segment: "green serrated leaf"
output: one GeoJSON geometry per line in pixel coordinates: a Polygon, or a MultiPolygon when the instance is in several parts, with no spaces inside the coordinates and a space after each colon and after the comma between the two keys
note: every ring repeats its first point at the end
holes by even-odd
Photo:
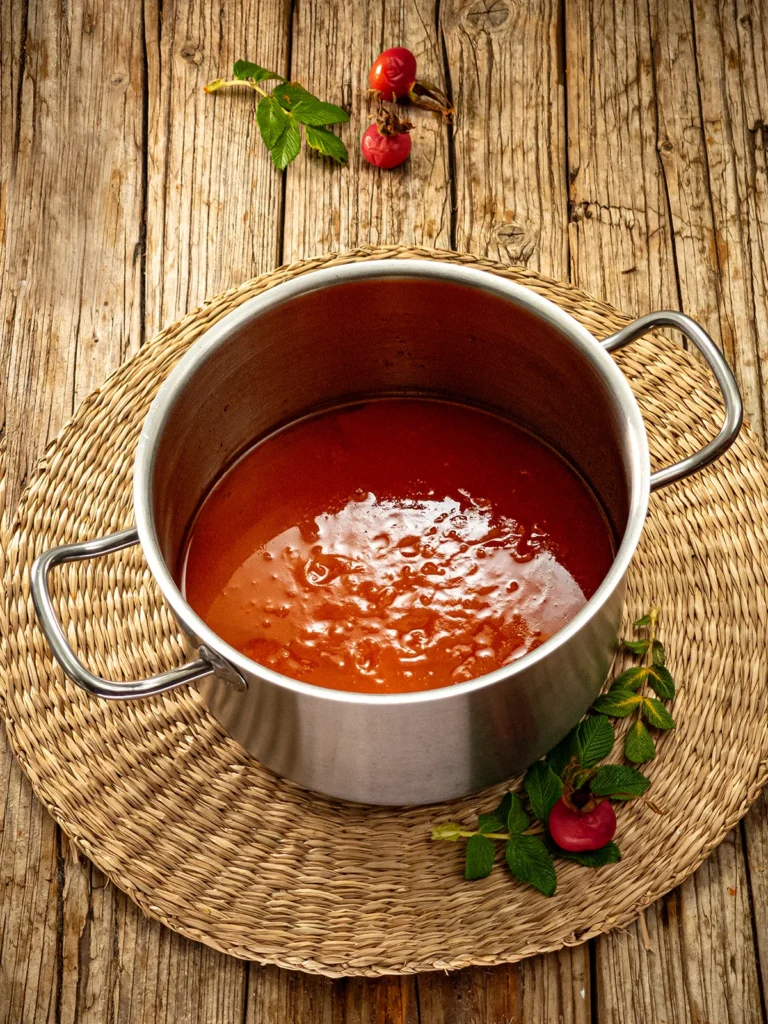
{"type": "Polygon", "coordinates": [[[506,843],[506,860],[511,872],[518,880],[531,885],[546,896],[554,895],[557,885],[556,871],[551,858],[544,844],[535,836],[516,835],[506,843]]]}
{"type": "Polygon", "coordinates": [[[494,812],[482,814],[478,815],[478,827],[479,831],[485,834],[496,832],[504,832],[507,828],[507,822],[512,802],[512,794],[507,792],[494,812]]]}
{"type": "Polygon", "coordinates": [[[549,817],[550,811],[562,794],[562,782],[549,765],[542,761],[537,761],[527,772],[523,784],[529,799],[534,816],[545,825],[549,817]]]}
{"type": "Polygon", "coordinates": [[[452,823],[446,823],[431,827],[431,838],[435,841],[449,841],[456,842],[460,838],[461,830],[460,824],[452,823]]]}
{"type": "Polygon", "coordinates": [[[656,753],[654,742],[643,722],[639,720],[634,723],[626,734],[624,750],[627,759],[637,764],[646,762],[654,758],[656,753]]]}
{"type": "Polygon", "coordinates": [[[270,151],[275,166],[280,170],[284,170],[299,153],[301,142],[300,130],[296,121],[287,117],[285,127],[270,151]]]}
{"type": "Polygon", "coordinates": [[[348,161],[348,151],[343,141],[332,132],[324,128],[305,125],[305,133],[307,142],[310,146],[325,156],[329,156],[339,164],[346,165],[348,161]]]}
{"type": "Polygon", "coordinates": [[[635,628],[641,628],[649,626],[652,618],[647,614],[636,620],[634,624],[635,628]]]}
{"type": "Polygon", "coordinates": [[[662,665],[654,665],[650,667],[648,675],[648,682],[651,687],[662,700],[671,700],[675,695],[675,685],[671,674],[667,668],[662,665]]]}
{"type": "Polygon", "coordinates": [[[295,82],[286,82],[274,88],[273,94],[286,111],[291,111],[294,106],[306,99],[317,99],[302,86],[295,82]]]}
{"type": "Polygon", "coordinates": [[[269,150],[274,147],[284,130],[286,126],[288,116],[280,105],[272,96],[261,98],[256,110],[256,120],[264,142],[269,150]]]}
{"type": "Polygon", "coordinates": [[[590,768],[609,755],[613,747],[615,736],[613,728],[607,717],[603,713],[584,719],[579,725],[578,737],[579,755],[580,764],[585,768],[590,768]]]}
{"type": "Polygon", "coordinates": [[[632,652],[638,655],[643,655],[648,651],[650,644],[650,640],[646,639],[636,640],[621,639],[621,644],[623,648],[632,652]]]}
{"type": "Polygon", "coordinates": [[[615,842],[611,842],[596,850],[578,852],[566,851],[553,846],[552,852],[557,856],[573,861],[585,867],[596,868],[619,862],[621,858],[620,850],[615,842]]]}
{"type": "Polygon", "coordinates": [[[545,760],[556,775],[561,776],[563,771],[572,758],[577,755],[578,745],[578,731],[579,727],[577,724],[556,746],[546,754],[545,760]]]}
{"type": "Polygon", "coordinates": [[[525,831],[530,825],[530,821],[529,817],[525,811],[521,800],[518,794],[512,792],[511,797],[511,802],[507,820],[507,827],[510,834],[513,835],[525,831]]]}
{"type": "Polygon", "coordinates": [[[349,114],[340,107],[334,104],[321,101],[308,94],[291,106],[291,112],[298,121],[305,125],[320,126],[345,123],[349,122],[349,114]]]}
{"type": "Polygon", "coordinates": [[[642,704],[644,698],[627,688],[614,687],[609,692],[598,697],[592,706],[596,712],[613,717],[626,717],[636,708],[642,704]]]}
{"type": "Polygon", "coordinates": [[[464,880],[476,880],[488,877],[492,870],[495,857],[495,850],[494,843],[484,835],[477,834],[469,838],[466,849],[464,880]]]}
{"type": "Polygon", "coordinates": [[[633,666],[622,673],[616,678],[612,684],[611,689],[624,689],[637,690],[646,680],[650,669],[646,666],[633,666]]]}
{"type": "Polygon", "coordinates": [[[642,709],[642,713],[650,725],[661,730],[668,730],[675,727],[675,721],[667,709],[661,701],[655,698],[647,698],[643,698],[642,709]]]}
{"type": "Polygon", "coordinates": [[[243,60],[238,60],[234,65],[233,70],[235,78],[243,81],[252,80],[258,82],[270,79],[283,80],[283,76],[278,73],[270,71],[257,64],[243,60]]]}
{"type": "Polygon", "coordinates": [[[603,796],[622,800],[642,796],[650,786],[650,781],[638,770],[626,765],[604,765],[599,767],[590,785],[591,791],[595,796],[603,796]]]}
{"type": "Polygon", "coordinates": [[[658,639],[654,639],[652,649],[652,657],[653,665],[658,666],[664,666],[666,663],[666,653],[662,644],[658,639]]]}

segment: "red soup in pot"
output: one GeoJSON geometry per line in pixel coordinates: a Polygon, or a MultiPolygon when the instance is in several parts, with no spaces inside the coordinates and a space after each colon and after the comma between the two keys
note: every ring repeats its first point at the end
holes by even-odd
{"type": "Polygon", "coordinates": [[[382,694],[424,690],[462,682],[500,668],[536,648],[571,620],[603,581],[614,556],[612,532],[595,494],[566,460],[547,445],[509,421],[477,409],[436,399],[379,399],[319,413],[285,427],[259,442],[222,475],[205,499],[191,527],[185,554],[183,586],[189,604],[220,637],[254,661],[295,679],[330,688],[382,694]]]}

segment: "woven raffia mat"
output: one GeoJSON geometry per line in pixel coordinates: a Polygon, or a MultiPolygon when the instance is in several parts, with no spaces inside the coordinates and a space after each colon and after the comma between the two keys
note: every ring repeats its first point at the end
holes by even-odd
{"type": "MultiPolygon", "coordinates": [[[[10,741],[38,796],[80,849],[149,914],[180,932],[238,956],[329,975],[400,973],[506,962],[584,940],[626,922],[695,869],[754,800],[764,780],[768,751],[766,570],[768,563],[768,463],[750,429],[715,467],[653,496],[646,530],[629,579],[627,623],[655,600],[663,606],[663,633],[680,691],[674,707],[679,728],[660,739],[657,758],[649,767],[655,800],[666,809],[660,817],[641,804],[624,807],[619,817],[623,862],[594,872],[561,863],[558,893],[551,901],[513,882],[502,866],[480,884],[462,882],[460,845],[429,843],[429,824],[447,820],[472,821],[504,788],[442,806],[405,811],[365,808],[325,800],[278,779],[223,734],[192,689],[132,704],[92,700],[62,678],[36,625],[29,590],[29,568],[36,554],[55,544],[90,538],[132,525],[131,476],[134,447],[151,400],[168,371],[201,333],[242,301],[277,283],[319,267],[372,258],[435,258],[474,265],[522,283],[563,306],[600,338],[630,319],[567,285],[470,256],[402,248],[360,250],[292,265],[223,294],[160,334],[87,400],[46,453],[5,538],[6,638],[2,674],[10,741]]],[[[183,661],[179,636],[137,547],[107,559],[69,567],[55,576],[56,603],[72,643],[94,670],[112,678],[139,678],[183,661]]],[[[617,357],[644,411],[654,464],[665,464],[700,447],[716,430],[723,411],[708,374],[669,339],[654,337],[637,342],[617,357]]]]}

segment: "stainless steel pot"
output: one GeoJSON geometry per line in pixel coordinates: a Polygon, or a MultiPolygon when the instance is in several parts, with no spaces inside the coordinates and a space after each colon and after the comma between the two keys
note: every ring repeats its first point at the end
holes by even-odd
{"type": "Polygon", "coordinates": [[[71,680],[95,696],[110,699],[139,698],[198,682],[209,708],[228,732],[267,766],[304,786],[330,795],[368,803],[413,804],[448,799],[503,780],[544,753],[581,717],[600,689],[614,657],[628,567],[643,527],[650,490],[680,479],[716,459],[735,439],[743,419],[739,392],[729,368],[703,329],[677,311],[649,314],[600,343],[560,307],[521,286],[475,268],[429,261],[370,261],[308,273],[248,301],[209,330],[178,363],[153,402],[139,439],[134,476],[135,528],[98,540],[48,550],[32,566],[32,592],[39,619],[54,654],[71,680]],[[575,462],[601,497],[619,541],[614,564],[596,594],[565,628],[520,661],[475,680],[427,692],[381,695],[335,691],[292,680],[248,659],[217,636],[193,611],[179,590],[179,564],[188,523],[212,482],[253,440],[310,411],[367,396],[404,393],[449,397],[503,413],[527,426],[575,462]],[[140,542],[151,570],[185,635],[192,662],[159,676],[136,682],[109,682],[90,673],[69,647],[49,595],[48,574],[55,565],[116,551],[140,542]],[[608,353],[659,327],[675,327],[694,343],[711,367],[725,398],[725,423],[716,438],[695,455],[651,475],[644,424],[630,387],[608,353]]]}

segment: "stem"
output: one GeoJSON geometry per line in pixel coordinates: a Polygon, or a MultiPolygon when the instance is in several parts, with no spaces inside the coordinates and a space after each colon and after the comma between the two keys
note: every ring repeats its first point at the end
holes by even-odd
{"type": "MultiPolygon", "coordinates": [[[[513,837],[509,832],[489,833],[485,833],[478,831],[464,830],[460,830],[459,835],[462,838],[470,838],[479,834],[493,840],[508,840],[513,837]]],[[[514,833],[517,835],[535,835],[544,833],[544,827],[537,823],[520,833],[514,833]]]]}
{"type": "Polygon", "coordinates": [[[205,92],[212,93],[224,88],[242,86],[246,86],[252,88],[266,98],[269,94],[265,91],[255,82],[248,80],[224,80],[218,79],[209,83],[203,87],[205,92]]]}
{"type": "MultiPolygon", "coordinates": [[[[647,627],[648,633],[649,646],[644,659],[644,667],[651,667],[653,663],[653,645],[656,638],[656,633],[660,611],[659,607],[653,605],[649,612],[649,623],[647,627]]],[[[642,704],[640,704],[635,717],[637,721],[642,720],[642,704]]]]}

